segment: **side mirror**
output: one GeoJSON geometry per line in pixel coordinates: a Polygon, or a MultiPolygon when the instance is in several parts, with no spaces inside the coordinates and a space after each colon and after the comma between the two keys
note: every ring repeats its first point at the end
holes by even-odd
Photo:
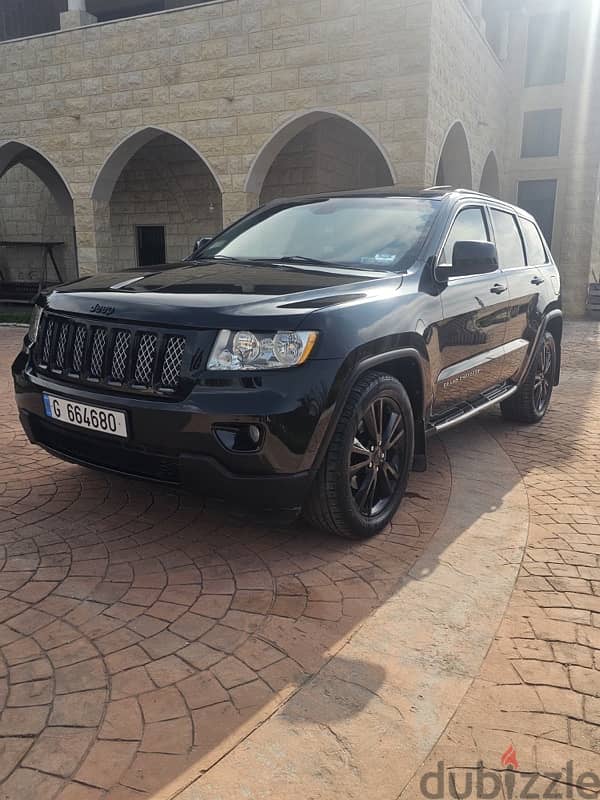
{"type": "Polygon", "coordinates": [[[184,260],[187,261],[192,261],[199,256],[201,251],[208,243],[212,241],[212,237],[208,236],[206,237],[202,237],[196,240],[194,246],[192,253],[184,260]]]}
{"type": "Polygon", "coordinates": [[[454,277],[493,273],[498,269],[498,257],[496,245],[492,243],[483,241],[459,241],[454,244],[452,265],[440,264],[435,267],[435,279],[441,283],[446,283],[450,276],[454,277]]]}
{"type": "Polygon", "coordinates": [[[200,250],[211,241],[212,241],[212,237],[207,236],[209,237],[202,237],[196,240],[194,247],[194,252],[196,252],[200,250]]]}

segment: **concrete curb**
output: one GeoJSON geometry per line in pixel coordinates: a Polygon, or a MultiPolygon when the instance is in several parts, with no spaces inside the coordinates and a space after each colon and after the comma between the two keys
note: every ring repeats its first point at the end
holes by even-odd
{"type": "Polygon", "coordinates": [[[280,709],[241,744],[176,797],[180,800],[275,800],[296,798],[396,800],[440,737],[479,670],[503,616],[517,576],[527,538],[529,518],[527,495],[515,466],[493,438],[474,422],[444,437],[450,461],[453,485],[446,516],[425,554],[417,562],[394,596],[376,611],[339,653],[280,709]]]}

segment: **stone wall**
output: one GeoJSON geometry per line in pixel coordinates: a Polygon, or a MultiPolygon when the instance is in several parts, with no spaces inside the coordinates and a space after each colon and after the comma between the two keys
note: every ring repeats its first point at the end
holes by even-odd
{"type": "Polygon", "coordinates": [[[258,193],[244,191],[254,160],[276,132],[299,116],[315,109],[349,118],[367,130],[393,165],[394,177],[401,183],[415,184],[423,181],[427,75],[429,60],[429,0],[227,0],[215,3],[63,32],[29,40],[0,43],[0,141],[16,139],[37,147],[64,175],[74,196],[81,272],[93,272],[108,252],[106,209],[92,197],[92,188],[101,167],[119,142],[146,126],[154,126],[179,136],[203,156],[223,188],[223,219],[227,223],[257,203],[258,193]]]}
{"type": "MultiPolygon", "coordinates": [[[[501,62],[486,40],[478,2],[470,2],[471,14],[462,0],[217,0],[200,5],[0,44],[0,166],[3,142],[20,141],[42,153],[66,180],[73,201],[82,274],[131,262],[135,221],[149,216],[149,206],[132,211],[126,225],[111,212],[110,199],[96,193],[98,177],[120,144],[150,128],[176,136],[204,160],[222,192],[222,221],[226,224],[256,205],[264,187],[264,196],[373,182],[372,174],[350,175],[346,150],[332,153],[325,138],[302,132],[322,119],[346,120],[375,142],[395,182],[406,185],[433,184],[445,137],[454,123],[461,121],[469,145],[474,189],[479,187],[485,161],[492,151],[499,163],[501,196],[515,201],[517,181],[524,176],[559,178],[555,251],[562,265],[567,309],[581,314],[592,251],[600,139],[593,133],[599,114],[585,110],[586,88],[592,87],[599,70],[589,57],[590,21],[594,0],[533,0],[513,5],[509,38],[497,48],[508,60],[501,62]],[[562,6],[572,10],[569,72],[564,86],[523,90],[527,13],[562,6]],[[518,148],[523,110],[559,106],[564,109],[565,127],[560,160],[523,164],[518,148]],[[312,165],[306,174],[307,155],[313,149],[312,165]],[[268,174],[280,151],[283,161],[268,174]],[[293,159],[303,163],[301,177],[293,159]]],[[[175,201],[161,196],[161,205],[168,208],[168,256],[179,257],[206,219],[191,198],[190,220],[175,222],[175,201]]],[[[130,178],[123,176],[119,193],[130,178]]]]}
{"type": "Polygon", "coordinates": [[[436,0],[432,7],[431,30],[431,62],[427,92],[428,107],[427,149],[425,159],[427,182],[434,183],[439,158],[447,135],[457,121],[461,123],[465,131],[470,152],[473,189],[479,190],[482,173],[490,152],[494,152],[502,174],[504,159],[504,146],[508,113],[508,96],[504,69],[485,37],[477,19],[465,11],[463,4],[456,0],[436,0]]]}

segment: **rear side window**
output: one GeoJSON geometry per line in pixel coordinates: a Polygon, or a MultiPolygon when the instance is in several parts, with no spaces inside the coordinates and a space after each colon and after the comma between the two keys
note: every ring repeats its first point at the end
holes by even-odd
{"type": "Polygon", "coordinates": [[[520,222],[525,242],[528,264],[534,266],[545,264],[548,260],[545,248],[537,227],[529,220],[521,218],[520,222]]]}
{"type": "Polygon", "coordinates": [[[472,207],[460,211],[455,220],[451,228],[443,250],[441,256],[441,263],[446,264],[451,264],[453,253],[455,243],[459,241],[489,241],[488,233],[483,214],[482,208],[478,207],[472,207]]]}
{"type": "Polygon", "coordinates": [[[500,267],[507,268],[525,266],[525,257],[522,240],[517,225],[514,215],[507,212],[492,209],[491,212],[496,239],[499,263],[500,267]]]}

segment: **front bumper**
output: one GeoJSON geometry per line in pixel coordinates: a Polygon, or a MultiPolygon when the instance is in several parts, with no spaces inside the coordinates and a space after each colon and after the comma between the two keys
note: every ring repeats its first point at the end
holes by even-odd
{"type": "Polygon", "coordinates": [[[31,442],[68,461],[129,476],[190,486],[203,495],[237,499],[263,507],[297,508],[302,505],[312,479],[314,462],[333,401],[331,392],[339,364],[332,361],[314,361],[296,369],[251,376],[212,376],[194,388],[188,397],[180,401],[157,398],[142,398],[60,382],[34,373],[24,351],[13,364],[13,376],[21,423],[31,442]],[[95,406],[124,411],[127,416],[129,435],[126,440],[51,420],[45,416],[42,396],[43,392],[95,406]],[[218,428],[257,424],[262,434],[259,446],[252,453],[229,450],[215,434],[218,428]]]}

